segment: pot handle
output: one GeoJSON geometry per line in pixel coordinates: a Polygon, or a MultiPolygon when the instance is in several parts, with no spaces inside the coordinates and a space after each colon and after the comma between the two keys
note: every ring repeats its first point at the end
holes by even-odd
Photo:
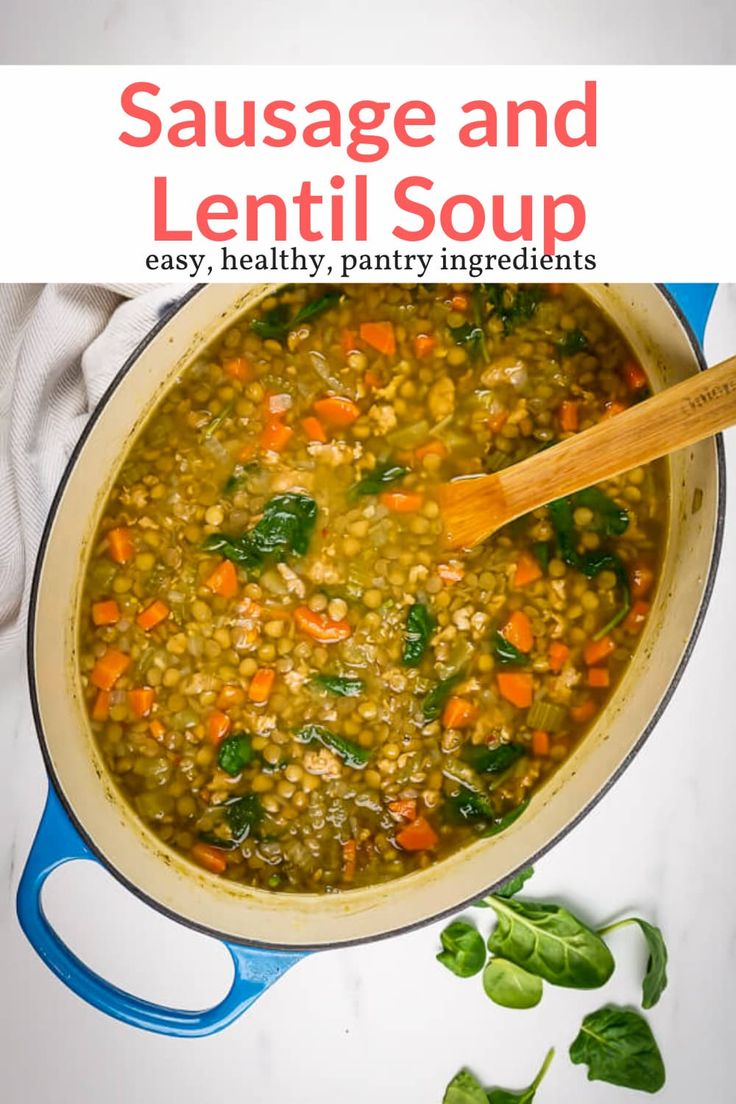
{"type": "Polygon", "coordinates": [[[223,999],[214,1007],[200,1011],[190,1011],[162,1006],[136,997],[109,983],[85,965],[56,934],[44,913],[41,898],[43,884],[50,873],[65,862],[75,859],[98,861],[76,831],[51,785],[46,806],[18,888],[17,911],[21,927],[32,946],[44,962],[61,981],[85,1001],[120,1021],[156,1033],[187,1038],[206,1036],[227,1027],[291,966],[303,956],[305,952],[286,952],[241,946],[223,941],[233,960],[234,974],[232,985],[223,999]]]}
{"type": "Polygon", "coordinates": [[[687,284],[670,283],[665,286],[689,324],[701,346],[703,342],[706,325],[718,284],[701,283],[687,284]]]}

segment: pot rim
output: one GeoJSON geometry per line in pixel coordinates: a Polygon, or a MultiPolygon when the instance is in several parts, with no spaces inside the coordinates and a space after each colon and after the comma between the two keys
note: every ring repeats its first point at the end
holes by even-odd
{"type": "MultiPolygon", "coordinates": [[[[208,285],[200,282],[162,311],[157,322],[138,344],[115,375],[92,412],[70,455],[50,506],[36,555],[30,591],[26,632],[26,667],[34,726],[49,782],[76,831],[97,860],[116,880],[145,904],[172,920],[211,938],[238,945],[293,952],[331,949],[378,941],[416,930],[460,912],[481,897],[491,893],[499,883],[495,883],[451,907],[380,933],[347,940],[316,944],[272,943],[223,933],[172,910],[150,896],[117,869],[80,822],[57,777],[47,743],[40,712],[34,654],[36,610],[47,545],[56,516],[79,455],[97,421],[122,381],[145,350],[177,313],[208,285]]],[[[595,807],[633,761],[656,726],[681,680],[701,631],[710,602],[721,557],[726,509],[726,470],[723,437],[719,432],[714,438],[718,481],[717,508],[711,555],[701,602],[684,650],[656,709],[633,746],[600,788],[568,823],[507,876],[509,880],[526,866],[536,862],[568,835],[595,807]]],[[[655,286],[684,330],[700,371],[707,368],[702,347],[689,321],[672,294],[664,284],[656,282],[655,286]]]]}

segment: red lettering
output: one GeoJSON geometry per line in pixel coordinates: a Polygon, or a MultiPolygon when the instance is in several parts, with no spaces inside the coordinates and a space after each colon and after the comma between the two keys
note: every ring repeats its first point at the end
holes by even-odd
{"type": "Polygon", "coordinates": [[[457,241],[466,241],[471,240],[479,236],[485,225],[485,212],[482,204],[477,198],[470,195],[459,194],[451,197],[442,205],[440,216],[440,222],[442,229],[448,238],[457,241]],[[464,231],[458,230],[455,225],[453,216],[456,209],[461,206],[467,206],[471,213],[471,222],[469,228],[464,231]]]}
{"type": "Polygon", "coordinates": [[[422,126],[429,127],[434,126],[436,121],[435,114],[431,106],[423,101],[409,101],[397,107],[394,124],[394,128],[397,138],[403,144],[410,147],[422,147],[434,142],[433,134],[426,134],[414,136],[409,134],[408,129],[422,126]],[[410,117],[410,112],[418,111],[418,117],[410,117]]]}
{"type": "Polygon", "coordinates": [[[192,239],[192,232],[183,230],[177,231],[169,230],[167,226],[167,177],[155,177],[154,182],[154,240],[159,241],[188,241],[192,239]]]}
{"type": "Polygon", "coordinates": [[[210,195],[200,202],[197,211],[197,227],[202,236],[213,241],[224,241],[229,240],[236,236],[237,230],[231,227],[227,230],[220,231],[213,229],[211,223],[216,220],[227,219],[236,219],[238,215],[238,208],[233,199],[225,195],[210,195]],[[214,209],[220,203],[225,209],[221,211],[214,209]]]}
{"type": "Polygon", "coordinates": [[[125,144],[135,147],[145,147],[151,145],[157,141],[161,134],[162,126],[159,116],[153,111],[139,105],[135,101],[135,96],[139,93],[145,93],[154,97],[160,92],[160,87],[154,84],[146,82],[137,82],[126,86],[121,95],[121,106],[126,115],[131,118],[145,122],[148,126],[147,133],[139,137],[124,131],[119,135],[119,140],[125,144]]]}
{"type": "Polygon", "coordinates": [[[558,197],[545,195],[543,202],[543,248],[545,254],[555,254],[558,240],[564,242],[573,240],[581,234],[586,222],[586,214],[584,204],[578,196],[568,194],[558,197]],[[570,227],[566,230],[560,229],[557,224],[557,214],[558,208],[568,208],[570,212],[570,227]]]}
{"type": "Polygon", "coordinates": [[[483,113],[483,118],[464,124],[459,133],[459,139],[462,145],[472,148],[485,144],[494,148],[497,144],[497,133],[498,127],[496,110],[488,101],[474,100],[463,105],[462,110],[466,115],[474,111],[479,111],[483,113]],[[479,131],[478,136],[474,136],[475,130],[479,131]]]}
{"type": "Polygon", "coordinates": [[[583,145],[596,146],[597,138],[597,85],[595,81],[585,81],[584,101],[569,100],[562,103],[555,116],[555,133],[558,140],[563,146],[572,147],[583,145]],[[569,124],[569,116],[574,111],[583,111],[583,130],[579,136],[570,135],[569,124]]]}
{"type": "Polygon", "coordinates": [[[399,209],[409,214],[418,216],[422,221],[421,227],[417,230],[407,230],[398,225],[394,227],[392,233],[401,240],[410,241],[416,241],[425,240],[433,231],[435,224],[435,217],[430,208],[410,198],[407,194],[410,188],[419,188],[429,192],[434,186],[434,182],[426,177],[416,176],[403,178],[397,185],[394,192],[394,199],[399,209]]]}

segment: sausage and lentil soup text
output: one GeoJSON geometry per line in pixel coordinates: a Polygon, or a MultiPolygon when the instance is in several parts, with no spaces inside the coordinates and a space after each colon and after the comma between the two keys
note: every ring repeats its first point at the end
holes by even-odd
{"type": "Polygon", "coordinates": [[[664,466],[646,467],[533,512],[466,554],[446,552],[433,487],[451,477],[504,467],[624,409],[647,394],[647,379],[622,338],[579,287],[514,285],[436,286],[285,287],[235,324],[167,393],[131,449],[105,507],[86,572],[81,623],[81,676],[93,729],[112,776],[139,816],[164,841],[210,871],[249,885],[280,891],[333,891],[385,881],[436,862],[471,841],[503,830],[590,726],[632,657],[656,580],[667,502],[664,466]]]}

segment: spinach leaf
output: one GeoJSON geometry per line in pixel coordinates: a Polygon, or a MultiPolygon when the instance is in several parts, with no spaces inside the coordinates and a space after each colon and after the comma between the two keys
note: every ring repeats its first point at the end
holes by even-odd
{"type": "Polygon", "coordinates": [[[618,536],[625,532],[629,524],[629,516],[627,510],[619,506],[607,495],[594,485],[580,491],[572,496],[573,507],[586,507],[593,512],[594,518],[589,528],[602,532],[609,536],[618,536]]]}
{"type": "Polygon", "coordinates": [[[281,302],[264,314],[261,319],[252,319],[250,325],[252,330],[264,339],[272,339],[281,341],[290,331],[303,322],[318,315],[336,304],[342,294],[338,289],[334,289],[300,308],[292,318],[289,305],[281,302]]]}
{"type": "Polygon", "coordinates": [[[402,659],[405,666],[414,667],[418,666],[427,647],[435,627],[435,622],[428,608],[422,602],[415,602],[409,609],[406,621],[402,659]]]}
{"type": "Polygon", "coordinates": [[[361,678],[324,674],[315,676],[309,680],[310,684],[316,686],[343,697],[357,697],[362,693],[365,687],[365,682],[361,678]]]}
{"type": "Polygon", "coordinates": [[[638,1012],[614,1006],[607,1006],[589,1014],[583,1020],[579,1034],[570,1046],[569,1052],[572,1063],[588,1065],[588,1080],[598,1080],[624,1087],[652,1093],[659,1091],[665,1083],[665,1069],[660,1051],[648,1023],[638,1012]]]}
{"type": "Polygon", "coordinates": [[[384,488],[402,479],[409,472],[409,468],[390,461],[378,462],[373,470],[366,475],[349,489],[348,496],[353,499],[363,496],[379,494],[384,488]]]}
{"type": "Polygon", "coordinates": [[[556,347],[561,357],[568,357],[585,350],[589,347],[589,343],[584,333],[578,329],[574,329],[569,331],[560,339],[556,343],[556,347]]]}
{"type": "Polygon", "coordinates": [[[598,934],[604,936],[620,928],[632,925],[638,925],[644,936],[649,954],[642,986],[642,1008],[649,1009],[657,1004],[668,983],[666,968],[668,957],[665,941],[660,929],[639,917],[630,917],[599,929],[598,934]]]}
{"type": "Polygon", "coordinates": [[[458,793],[447,798],[444,807],[445,815],[449,822],[457,824],[480,819],[493,820],[495,812],[484,796],[467,787],[463,786],[458,793]]]}
{"type": "Polygon", "coordinates": [[[296,738],[303,743],[309,743],[318,742],[341,758],[346,765],[354,769],[362,769],[370,759],[370,751],[364,748],[318,724],[308,724],[297,731],[296,738]]]}
{"type": "Polygon", "coordinates": [[[497,835],[504,831],[519,819],[529,805],[529,799],[526,799],[517,806],[500,817],[495,819],[493,824],[482,832],[483,837],[489,837],[497,835]]]}
{"type": "Polygon", "coordinates": [[[251,320],[250,325],[252,330],[265,340],[270,339],[281,340],[287,333],[289,329],[290,307],[284,303],[279,303],[272,309],[264,313],[262,318],[251,320]]]}
{"type": "Polygon", "coordinates": [[[250,736],[244,730],[232,734],[221,742],[218,752],[218,766],[231,776],[235,776],[252,761],[254,754],[250,736]]]}
{"type": "Polygon", "coordinates": [[[335,305],[340,298],[342,293],[337,289],[333,289],[328,291],[325,295],[303,306],[295,315],[291,323],[290,328],[292,329],[303,322],[322,313],[335,305]]]}
{"type": "Polygon", "coordinates": [[[461,755],[462,760],[467,763],[478,773],[498,773],[506,770],[527,753],[523,746],[508,743],[492,747],[485,745],[466,745],[461,755]]]}
{"type": "Polygon", "coordinates": [[[519,286],[514,293],[506,286],[502,284],[484,284],[489,303],[493,307],[495,315],[502,320],[506,336],[521,322],[530,320],[544,296],[544,289],[537,285],[519,286]]]}
{"type": "Polygon", "coordinates": [[[245,464],[238,464],[226,481],[223,487],[223,492],[229,494],[241,487],[248,475],[258,469],[259,465],[258,461],[251,461],[245,464]]]}
{"type": "Polygon", "coordinates": [[[449,1083],[443,1097],[443,1104],[488,1104],[488,1098],[486,1092],[474,1076],[466,1070],[461,1070],[449,1083]]]}
{"type": "Polygon", "coordinates": [[[547,572],[551,555],[550,543],[546,541],[539,541],[532,544],[532,551],[544,573],[547,572]]]}
{"type": "Polygon", "coordinates": [[[506,900],[492,896],[489,901],[499,920],[488,941],[489,950],[555,985],[579,989],[597,988],[606,982],[614,970],[614,961],[608,948],[601,938],[566,909],[560,905],[506,900]]]}
{"type": "Polygon", "coordinates": [[[494,895],[501,898],[508,899],[516,895],[521,890],[524,885],[534,874],[534,868],[531,866],[522,869],[514,876],[495,890],[494,895]]]}
{"type": "Polygon", "coordinates": [[[466,347],[471,357],[475,358],[479,355],[483,355],[483,351],[485,347],[485,336],[482,326],[468,322],[456,327],[449,327],[453,339],[455,344],[466,347]]]}
{"type": "Polygon", "coordinates": [[[274,496],[266,503],[262,517],[255,526],[240,537],[231,537],[221,533],[213,533],[204,540],[203,547],[206,551],[219,551],[222,555],[247,568],[259,568],[268,557],[275,554],[281,559],[288,552],[301,556],[306,553],[316,521],[317,509],[315,499],[297,492],[274,496]]]}
{"type": "Polygon", "coordinates": [[[514,963],[499,957],[492,957],[485,967],[483,974],[483,987],[486,994],[493,1002],[504,1007],[516,1009],[524,1009],[536,1006],[542,1000],[543,983],[541,978],[528,972],[514,963]]]}
{"type": "Polygon", "coordinates": [[[455,921],[442,931],[440,938],[443,949],[437,956],[437,960],[458,976],[463,978],[475,975],[483,968],[486,960],[486,952],[483,938],[474,925],[463,921],[455,921]]]}
{"type": "Polygon", "coordinates": [[[428,692],[423,702],[422,709],[425,720],[430,721],[436,720],[440,715],[445,704],[455,686],[463,679],[463,672],[457,672],[439,681],[428,692]]]}
{"type": "Polygon", "coordinates": [[[263,816],[263,810],[258,797],[254,793],[225,802],[225,820],[231,831],[234,843],[238,844],[244,840],[257,826],[263,816]]]}
{"type": "Polygon", "coordinates": [[[488,1104],[531,1104],[554,1056],[554,1049],[550,1049],[547,1054],[541,1067],[534,1080],[527,1089],[516,1092],[497,1088],[488,1090],[487,1096],[488,1104]]]}
{"type": "Polygon", "coordinates": [[[205,427],[202,433],[204,439],[210,438],[222,425],[232,410],[233,406],[233,402],[229,401],[223,408],[219,414],[212,418],[210,422],[205,427]]]}
{"type": "Polygon", "coordinates": [[[492,650],[496,658],[501,665],[526,665],[529,661],[529,657],[506,639],[500,631],[495,631],[491,642],[492,650]]]}

